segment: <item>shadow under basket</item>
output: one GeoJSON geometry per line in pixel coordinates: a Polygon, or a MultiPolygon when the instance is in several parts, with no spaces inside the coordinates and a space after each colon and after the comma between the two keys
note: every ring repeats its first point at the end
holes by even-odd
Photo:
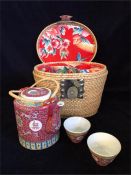
{"type": "MultiPolygon", "coordinates": [[[[35,66],[33,72],[34,78],[36,82],[41,79],[50,77],[58,81],[60,85],[60,88],[57,94],[59,97],[63,99],[63,100],[65,104],[61,111],[61,115],[64,117],[72,116],[75,115],[87,117],[91,116],[97,113],[98,109],[100,105],[101,100],[103,91],[107,76],[108,72],[106,66],[103,64],[91,62],[75,62],[77,61],[71,62],[66,62],[66,61],[63,63],[73,66],[78,66],[78,65],[83,63],[84,64],[90,65],[95,67],[96,65],[101,67],[101,69],[100,70],[96,72],[86,73],[85,74],[83,73],[57,73],[43,72],[42,69],[43,66],[53,64],[51,63],[43,63],[35,66]],[[73,81],[77,80],[77,82],[82,81],[83,92],[82,97],[72,98],[74,99],[66,98],[62,98],[62,89],[61,86],[62,85],[64,80],[67,81],[73,81]]],[[[51,82],[42,82],[38,85],[43,87],[45,86],[50,88],[51,89],[55,88],[49,83],[51,82]]],[[[78,83],[79,89],[81,85],[79,85],[78,83]]],[[[57,64],[60,64],[56,62],[54,62],[57,64]]]]}

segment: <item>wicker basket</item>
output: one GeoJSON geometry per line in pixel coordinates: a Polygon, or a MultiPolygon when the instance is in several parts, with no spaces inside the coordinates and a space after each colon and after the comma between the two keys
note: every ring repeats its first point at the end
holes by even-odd
{"type": "MultiPolygon", "coordinates": [[[[68,74],[56,73],[42,72],[37,69],[37,67],[40,65],[36,65],[33,72],[34,78],[36,82],[41,79],[45,77],[51,77],[56,80],[60,82],[61,80],[68,79],[84,79],[84,95],[83,99],[75,98],[77,99],[64,99],[65,104],[63,108],[62,107],[61,115],[64,116],[68,116],[77,115],[87,117],[91,116],[97,113],[98,109],[100,105],[102,94],[107,76],[108,71],[105,65],[103,65],[103,69],[101,71],[94,73],[90,73],[86,74],[80,73],[68,74]]],[[[48,87],[51,89],[55,88],[48,81],[48,86],[46,83],[46,87],[48,87]]],[[[73,65],[78,65],[78,62],[71,62],[68,64],[73,65]]],[[[40,83],[42,84],[38,84],[41,86],[45,86],[44,82],[40,83]]],[[[59,97],[60,95],[60,89],[57,94],[59,97]]],[[[96,63],[90,62],[90,64],[94,64],[96,63]]],[[[50,64],[48,63],[43,63],[46,64],[50,64]]]]}
{"type": "MultiPolygon", "coordinates": [[[[35,66],[33,72],[34,78],[36,82],[41,79],[50,77],[56,80],[61,84],[61,80],[75,80],[82,79],[84,82],[84,89],[83,98],[76,98],[72,99],[66,98],[64,100],[65,104],[61,111],[62,118],[63,117],[72,116],[74,115],[88,117],[93,115],[96,114],[100,105],[102,95],[107,76],[108,72],[106,66],[103,64],[92,62],[90,62],[94,57],[96,53],[97,48],[97,44],[95,36],[93,34],[89,28],[80,23],[74,22],[73,20],[73,22],[69,20],[70,16],[63,16],[62,19],[63,19],[62,23],[58,21],[58,26],[59,25],[68,23],[72,25],[72,24],[79,25],[84,27],[84,30],[89,30],[86,32],[90,32],[91,35],[94,40],[94,43],[92,48],[92,44],[89,45],[90,47],[90,51],[88,49],[87,53],[89,51],[91,54],[92,50],[93,46],[95,48],[92,55],[90,54],[87,54],[87,59],[85,61],[81,61],[77,60],[77,61],[68,58],[60,61],[59,59],[55,60],[52,60],[57,58],[55,57],[50,57],[48,63],[47,60],[47,56],[43,58],[41,57],[39,45],[40,40],[42,36],[43,32],[51,28],[53,26],[52,25],[56,25],[57,23],[55,23],[51,25],[50,26],[45,28],[40,34],[37,41],[37,52],[40,59],[43,63],[35,66]],[[56,73],[44,72],[38,69],[39,66],[44,65],[49,65],[53,63],[55,62],[56,64],[62,62],[68,65],[73,66],[77,66],[83,63],[83,64],[94,65],[99,65],[102,67],[99,71],[91,73],[62,73],[56,73]]],[[[83,43],[83,48],[82,47],[82,43],[78,43],[77,48],[80,53],[85,54],[86,47],[86,43],[83,43]],[[82,52],[81,52],[81,48],[83,49],[82,52]]],[[[48,86],[50,89],[55,88],[50,83],[49,81],[47,85],[46,83],[46,87],[48,86]]],[[[61,91],[59,90],[57,94],[60,98],[61,96],[61,91]]],[[[44,82],[38,85],[41,86],[45,86],[44,82]]],[[[74,54],[75,48],[72,54],[74,54]]],[[[74,38],[77,39],[78,36],[74,38]]],[[[84,36],[86,35],[84,32],[84,36]]]]}

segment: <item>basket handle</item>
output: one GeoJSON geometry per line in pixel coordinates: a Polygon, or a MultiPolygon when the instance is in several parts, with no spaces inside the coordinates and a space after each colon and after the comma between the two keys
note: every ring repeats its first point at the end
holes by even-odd
{"type": "MultiPolygon", "coordinates": [[[[43,81],[45,81],[49,80],[53,82],[55,82],[56,86],[56,88],[52,95],[51,94],[51,98],[53,98],[55,96],[59,89],[59,83],[55,80],[53,80],[49,78],[45,78],[43,79],[42,79],[38,81],[31,86],[29,87],[33,87],[43,81]]],[[[19,93],[22,91],[18,90],[10,90],[9,93],[9,95],[13,97],[18,100],[27,101],[35,101],[31,99],[26,99],[22,97],[15,94],[15,93],[19,93]]],[[[41,99],[40,101],[36,101],[39,102],[43,102],[41,99]]]]}

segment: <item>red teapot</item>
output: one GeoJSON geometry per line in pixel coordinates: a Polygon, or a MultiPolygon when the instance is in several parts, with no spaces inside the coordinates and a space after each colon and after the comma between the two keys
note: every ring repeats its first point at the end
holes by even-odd
{"type": "Polygon", "coordinates": [[[47,148],[53,145],[58,141],[59,137],[59,130],[61,125],[60,112],[61,107],[65,104],[61,101],[55,96],[59,89],[59,85],[58,82],[49,78],[45,78],[47,79],[42,79],[30,87],[23,88],[17,91],[18,90],[13,90],[9,91],[9,95],[15,98],[14,102],[14,106],[16,118],[17,127],[19,138],[20,144],[24,147],[31,150],[39,150],[47,148]],[[35,87],[36,85],[41,83],[43,81],[52,81],[52,83],[55,83],[56,87],[53,93],[50,89],[43,87],[35,87]]]}

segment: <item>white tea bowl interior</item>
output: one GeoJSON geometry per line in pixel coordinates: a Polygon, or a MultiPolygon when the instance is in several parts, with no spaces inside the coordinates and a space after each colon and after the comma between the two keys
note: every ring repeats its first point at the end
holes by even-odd
{"type": "Polygon", "coordinates": [[[91,125],[91,123],[86,119],[82,117],[78,116],[75,116],[67,118],[64,122],[64,127],[66,131],[70,132],[75,134],[76,132],[76,134],[85,133],[90,129],[91,125]]]}
{"type": "Polygon", "coordinates": [[[114,157],[118,155],[121,150],[121,144],[119,140],[114,136],[110,134],[103,132],[96,132],[98,133],[94,133],[89,136],[87,140],[87,144],[91,152],[99,156],[107,158],[114,157]]]}

